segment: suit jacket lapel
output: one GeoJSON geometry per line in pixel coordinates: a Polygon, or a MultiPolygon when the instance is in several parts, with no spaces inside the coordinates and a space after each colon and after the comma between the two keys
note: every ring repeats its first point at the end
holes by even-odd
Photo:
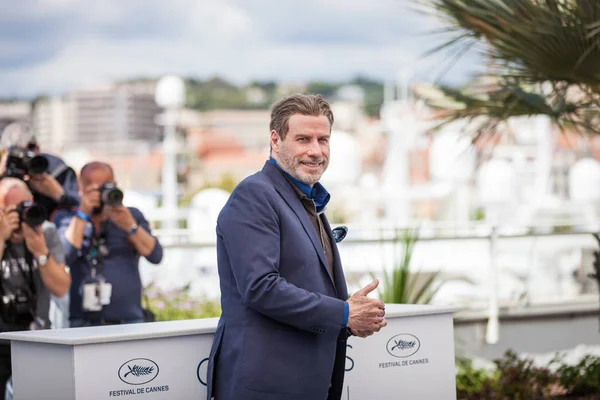
{"type": "Polygon", "coordinates": [[[275,182],[275,188],[297,216],[302,224],[305,231],[309,237],[319,257],[322,266],[325,270],[335,288],[335,283],[331,274],[321,243],[309,218],[307,212],[296,193],[288,181],[278,169],[275,165],[268,161],[267,161],[263,169],[263,171],[275,182]]]}
{"type": "Polygon", "coordinates": [[[324,226],[327,233],[331,242],[332,249],[334,258],[334,264],[333,268],[335,279],[335,284],[339,299],[346,301],[348,298],[348,294],[347,287],[344,274],[341,263],[341,259],[337,245],[333,236],[333,232],[325,214],[322,214],[324,226]]]}

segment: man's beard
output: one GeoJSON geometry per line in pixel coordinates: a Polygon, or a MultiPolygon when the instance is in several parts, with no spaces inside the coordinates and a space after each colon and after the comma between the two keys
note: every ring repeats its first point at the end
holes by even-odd
{"type": "Polygon", "coordinates": [[[293,177],[304,184],[311,186],[318,182],[328,166],[328,160],[324,157],[306,157],[302,159],[296,159],[292,156],[290,156],[285,146],[282,146],[279,155],[281,167],[293,177]],[[312,163],[322,163],[321,172],[309,173],[301,170],[303,162],[312,163]]]}
{"type": "Polygon", "coordinates": [[[100,207],[96,207],[92,209],[92,215],[98,215],[102,213],[104,208],[104,207],[102,204],[100,207]]]}

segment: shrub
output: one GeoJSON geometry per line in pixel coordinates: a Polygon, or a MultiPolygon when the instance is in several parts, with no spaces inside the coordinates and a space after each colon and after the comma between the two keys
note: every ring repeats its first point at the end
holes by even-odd
{"type": "Polygon", "coordinates": [[[562,357],[558,356],[552,362],[558,364],[556,371],[560,384],[570,395],[579,396],[594,394],[598,395],[597,398],[600,398],[600,356],[585,355],[576,365],[569,365],[562,362],[562,357]]]}
{"type": "Polygon", "coordinates": [[[221,313],[220,304],[216,301],[201,297],[194,297],[190,295],[190,286],[189,284],[181,288],[172,290],[164,291],[158,288],[155,285],[151,284],[145,288],[144,306],[150,308],[156,317],[156,321],[166,321],[218,317],[221,313]]]}
{"type": "MultiPolygon", "coordinates": [[[[384,269],[381,273],[382,277],[381,284],[378,289],[379,298],[385,303],[390,304],[429,304],[444,282],[438,283],[439,271],[430,274],[426,274],[419,271],[413,271],[411,263],[413,252],[418,239],[418,230],[404,229],[401,232],[397,230],[393,240],[394,258],[394,263],[393,268],[389,273],[384,269]]],[[[375,274],[371,273],[373,279],[377,278],[375,274]]]]}
{"type": "Polygon", "coordinates": [[[573,399],[600,400],[600,357],[588,355],[584,357],[575,365],[566,364],[561,356],[556,355],[546,367],[535,366],[533,360],[518,357],[515,352],[508,350],[503,357],[494,361],[496,369],[493,373],[480,369],[473,368],[471,361],[461,359],[457,360],[457,373],[456,378],[457,396],[459,400],[473,400],[484,399],[488,400],[573,399]]]}

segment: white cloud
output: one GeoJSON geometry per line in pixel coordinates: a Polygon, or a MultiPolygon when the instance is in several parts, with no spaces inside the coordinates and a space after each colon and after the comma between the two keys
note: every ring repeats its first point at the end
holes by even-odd
{"type": "MultiPolygon", "coordinates": [[[[240,82],[256,79],[267,79],[300,81],[310,79],[343,80],[360,74],[383,79],[393,79],[401,66],[412,65],[418,79],[432,78],[440,59],[432,59],[415,64],[420,54],[435,43],[418,33],[435,25],[432,21],[409,12],[403,3],[395,0],[380,0],[368,3],[356,0],[315,0],[274,2],[270,0],[222,0],[218,2],[191,0],[148,1],[144,0],[105,0],[101,2],[77,2],[70,0],[46,0],[38,5],[45,13],[25,14],[25,7],[17,7],[0,17],[0,57],[0,96],[31,95],[42,93],[59,93],[99,81],[174,73],[202,78],[218,75],[240,82]]],[[[456,67],[451,76],[455,79],[464,79],[474,63],[472,57],[456,67]]]]}

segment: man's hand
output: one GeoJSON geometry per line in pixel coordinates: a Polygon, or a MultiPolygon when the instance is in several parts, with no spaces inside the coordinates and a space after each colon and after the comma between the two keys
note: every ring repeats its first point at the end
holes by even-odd
{"type": "Polygon", "coordinates": [[[19,226],[19,216],[15,209],[15,205],[9,207],[4,211],[0,211],[0,240],[6,242],[10,238],[12,234],[19,226]]]}
{"type": "Polygon", "coordinates": [[[51,198],[57,202],[64,193],[64,190],[59,182],[51,175],[47,173],[30,175],[29,176],[28,183],[32,190],[39,193],[51,198]]]}
{"type": "Polygon", "coordinates": [[[351,332],[357,336],[364,337],[368,336],[386,326],[388,322],[384,319],[385,311],[384,303],[378,300],[368,298],[367,295],[374,290],[378,285],[380,281],[376,280],[358,291],[348,299],[349,309],[349,316],[347,325],[351,332]]]}
{"type": "Polygon", "coordinates": [[[26,245],[27,248],[32,255],[37,258],[43,255],[47,255],[49,251],[45,241],[41,225],[34,229],[25,223],[22,223],[21,226],[26,245]]]}
{"type": "Polygon", "coordinates": [[[107,206],[107,214],[111,221],[121,229],[127,233],[136,223],[136,221],[127,207],[121,205],[119,206],[107,206]]]}
{"type": "Polygon", "coordinates": [[[374,333],[373,331],[369,331],[361,330],[350,329],[351,333],[355,336],[362,338],[365,338],[372,335],[374,333]]]}
{"type": "Polygon", "coordinates": [[[94,208],[100,207],[101,203],[100,197],[100,193],[97,186],[93,186],[88,188],[81,194],[80,205],[80,211],[89,216],[90,216],[94,208]]]}

